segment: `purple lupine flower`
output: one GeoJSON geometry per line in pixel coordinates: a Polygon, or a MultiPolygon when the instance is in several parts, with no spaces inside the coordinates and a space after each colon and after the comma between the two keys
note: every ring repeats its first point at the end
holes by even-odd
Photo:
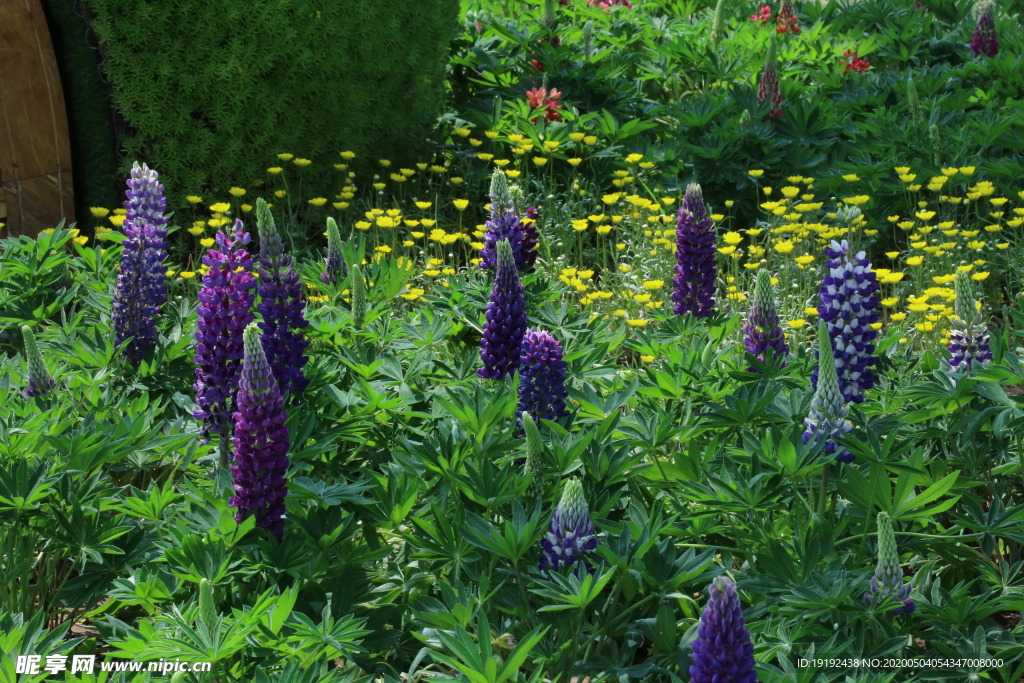
{"type": "Polygon", "coordinates": [[[520,382],[518,392],[519,397],[517,418],[519,429],[523,430],[522,415],[526,411],[536,420],[547,419],[556,421],[569,415],[564,403],[567,395],[565,384],[566,362],[562,360],[564,353],[562,346],[549,332],[539,330],[527,330],[522,340],[520,354],[520,382]]]}
{"type": "Polygon", "coordinates": [[[115,332],[115,344],[119,346],[131,338],[125,352],[130,362],[137,365],[156,337],[156,319],[160,312],[162,303],[166,301],[166,243],[160,236],[160,231],[152,224],[137,225],[126,220],[123,225],[125,238],[122,242],[121,261],[111,308],[112,322],[115,332]]]}
{"type": "Polygon", "coordinates": [[[492,176],[490,193],[491,203],[491,216],[485,225],[484,246],[480,253],[480,267],[486,269],[495,269],[497,265],[497,243],[503,239],[507,239],[511,245],[515,266],[519,272],[532,272],[532,264],[537,255],[528,255],[525,251],[525,228],[514,212],[514,207],[504,172],[497,168],[492,176]],[[530,262],[529,268],[526,262],[528,258],[530,262]]]}
{"type": "Polygon", "coordinates": [[[590,516],[580,480],[575,477],[566,482],[559,502],[551,518],[548,529],[542,539],[542,551],[539,563],[539,569],[546,578],[550,578],[550,571],[561,571],[566,568],[573,567],[573,573],[578,577],[581,566],[591,574],[594,570],[588,559],[597,548],[598,542],[596,531],[590,516]]]}
{"type": "Polygon", "coordinates": [[[989,57],[995,57],[998,52],[998,42],[995,23],[993,2],[985,2],[980,11],[970,44],[971,50],[974,56],[985,55],[989,57]]]}
{"type": "Polygon", "coordinates": [[[770,108],[765,118],[776,118],[782,116],[782,100],[778,75],[777,52],[777,45],[774,36],[770,42],[766,62],[762,72],[758,90],[758,104],[768,100],[770,108]]]}
{"type": "Polygon", "coordinates": [[[726,576],[717,576],[710,587],[710,598],[700,618],[697,638],[692,645],[693,664],[689,667],[690,683],[757,683],[753,649],[734,582],[726,576]]]}
{"type": "Polygon", "coordinates": [[[497,243],[497,266],[495,280],[486,313],[486,322],[482,337],[480,354],[485,366],[477,370],[478,376],[485,379],[503,379],[508,375],[513,375],[520,365],[520,352],[522,340],[527,328],[527,319],[525,308],[524,290],[518,276],[511,246],[506,238],[497,243]]]}
{"type": "Polygon", "coordinates": [[[819,344],[818,358],[819,362],[814,371],[819,378],[811,404],[809,415],[804,421],[805,427],[803,442],[824,440],[823,454],[834,455],[837,462],[849,463],[854,461],[854,456],[845,449],[839,447],[835,438],[852,430],[852,424],[846,420],[848,409],[844,406],[835,369],[835,360],[833,355],[825,321],[819,320],[818,334],[819,344]]]}
{"type": "Polygon", "coordinates": [[[244,358],[237,389],[237,410],[233,413],[234,429],[234,464],[231,468],[236,495],[230,499],[229,506],[238,508],[235,518],[239,523],[250,514],[256,514],[257,524],[281,539],[284,526],[285,498],[287,494],[286,477],[288,466],[289,433],[285,423],[288,414],[283,410],[283,400],[263,349],[259,326],[253,322],[244,329],[244,358]]]}
{"type": "Polygon", "coordinates": [[[327,224],[328,251],[325,261],[325,271],[321,276],[321,280],[325,283],[335,285],[339,284],[347,275],[347,266],[342,255],[342,243],[337,223],[333,217],[327,217],[327,224]]]}
{"type": "MultiPolygon", "coordinates": [[[[878,334],[869,326],[877,322],[879,317],[876,311],[879,301],[875,294],[878,290],[877,277],[863,251],[858,252],[852,260],[848,255],[849,245],[845,239],[840,243],[833,241],[826,249],[828,274],[824,276],[820,294],[821,304],[818,308],[820,319],[827,323],[835,360],[835,367],[844,402],[863,403],[863,391],[874,387],[874,376],[870,367],[875,364],[873,341],[878,334]]],[[[817,371],[812,376],[812,386],[817,387],[817,371]]]]}
{"type": "Polygon", "coordinates": [[[23,325],[21,329],[23,337],[28,371],[26,387],[24,392],[26,397],[30,398],[44,395],[54,387],[55,381],[48,372],[44,360],[36,342],[34,335],[29,326],[23,325]]]}
{"type": "Polygon", "coordinates": [[[271,366],[280,391],[286,400],[298,401],[308,382],[302,371],[309,358],[304,355],[308,342],[301,331],[310,324],[304,317],[305,304],[302,299],[302,285],[292,266],[292,257],[286,253],[269,208],[261,197],[256,201],[257,225],[260,238],[259,293],[261,299],[258,309],[263,319],[258,325],[263,332],[262,341],[264,351],[271,366]]]}
{"type": "Polygon", "coordinates": [[[912,588],[911,583],[903,584],[903,571],[899,564],[898,551],[891,519],[884,510],[877,515],[878,531],[878,563],[870,582],[869,591],[863,595],[871,605],[884,606],[890,604],[897,605],[890,610],[892,614],[911,613],[916,610],[916,603],[910,596],[912,588]]]}
{"type": "Polygon", "coordinates": [[[713,221],[708,215],[704,204],[700,185],[693,183],[688,185],[678,213],[675,279],[672,299],[675,304],[674,312],[678,315],[691,314],[698,318],[713,316],[715,305],[715,281],[717,274],[713,221]]]}
{"type": "Polygon", "coordinates": [[[130,173],[124,206],[126,212],[125,223],[129,223],[141,228],[150,223],[156,230],[148,236],[147,249],[153,250],[152,259],[155,264],[153,271],[153,282],[148,284],[153,303],[159,307],[165,303],[167,295],[166,270],[163,266],[168,256],[168,246],[166,242],[168,218],[164,214],[166,207],[166,201],[163,184],[159,182],[159,174],[144,164],[140,167],[136,160],[130,173]]]}
{"type": "Polygon", "coordinates": [[[989,346],[989,335],[987,329],[978,312],[969,277],[966,272],[958,271],[954,280],[955,297],[953,327],[949,334],[950,373],[967,373],[975,361],[983,366],[987,366],[993,355],[989,346]]]}
{"type": "Polygon", "coordinates": [[[198,328],[196,334],[196,402],[199,407],[194,412],[196,419],[203,421],[203,434],[207,439],[211,431],[219,431],[222,437],[221,446],[221,461],[226,465],[227,449],[227,432],[234,409],[234,404],[244,352],[243,331],[254,319],[252,308],[256,283],[251,273],[252,261],[244,247],[250,240],[250,234],[244,231],[242,221],[236,219],[233,237],[221,230],[216,237],[216,248],[208,251],[201,262],[209,268],[197,297],[198,328]]]}
{"type": "MultiPolygon", "coordinates": [[[[780,324],[770,273],[763,269],[758,271],[747,324],[743,327],[746,350],[763,362],[767,349],[772,349],[774,358],[779,359],[784,358],[790,351],[780,324]]],[[[750,367],[747,372],[754,372],[756,368],[750,367]]],[[[788,364],[783,362],[782,368],[788,364]]]]}

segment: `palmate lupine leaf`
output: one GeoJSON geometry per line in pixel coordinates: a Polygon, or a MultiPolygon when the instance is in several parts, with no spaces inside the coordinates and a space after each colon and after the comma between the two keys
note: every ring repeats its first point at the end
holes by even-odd
{"type": "Polygon", "coordinates": [[[506,521],[503,528],[497,528],[487,520],[472,513],[468,513],[469,528],[466,532],[467,540],[474,545],[513,563],[518,563],[536,544],[544,533],[540,508],[534,508],[529,518],[518,500],[513,502],[513,510],[512,519],[506,521]]]}
{"type": "MultiPolygon", "coordinates": [[[[476,639],[460,626],[454,634],[443,631],[437,633],[443,645],[454,653],[455,657],[439,652],[430,652],[431,656],[458,670],[472,683],[502,683],[510,679],[514,680],[532,650],[544,637],[551,627],[538,627],[521,639],[515,648],[501,665],[492,658],[493,652],[491,643],[490,628],[485,615],[481,611],[479,628],[480,634],[476,639]]],[[[538,681],[543,673],[543,667],[538,667],[530,681],[538,681]]],[[[446,675],[438,678],[450,679],[446,675]]]]}
{"type": "Polygon", "coordinates": [[[551,572],[551,580],[547,581],[538,579],[533,582],[539,588],[531,588],[530,592],[543,597],[550,603],[537,611],[546,612],[570,610],[582,610],[596,600],[615,574],[615,570],[611,569],[603,574],[580,572],[581,576],[571,573],[564,575],[557,572],[551,572]]]}

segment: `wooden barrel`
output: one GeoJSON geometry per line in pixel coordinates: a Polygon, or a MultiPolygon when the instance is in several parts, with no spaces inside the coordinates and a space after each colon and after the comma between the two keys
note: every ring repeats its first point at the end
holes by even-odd
{"type": "Polygon", "coordinates": [[[75,221],[70,144],[64,98],[48,26],[39,0],[0,0],[0,95],[0,221],[7,225],[0,229],[0,237],[38,234],[41,230],[54,227],[64,218],[69,224],[75,221]]]}

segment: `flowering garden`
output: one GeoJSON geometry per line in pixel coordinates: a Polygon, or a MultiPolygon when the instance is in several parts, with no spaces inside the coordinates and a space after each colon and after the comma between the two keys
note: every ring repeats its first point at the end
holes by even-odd
{"type": "Polygon", "coordinates": [[[252,150],[267,159],[265,177],[186,193],[140,158],[125,176],[122,207],[90,207],[90,218],[0,244],[0,681],[136,682],[167,679],[170,674],[73,670],[72,655],[114,661],[211,661],[210,671],[171,670],[170,681],[286,683],[683,681],[692,683],[1024,681],[1024,101],[1022,4],[949,0],[747,4],[725,0],[546,0],[539,4],[487,0],[464,3],[431,155],[394,161],[341,150],[321,169],[299,149],[252,150]],[[332,173],[337,193],[310,197],[312,172],[332,173]]]}

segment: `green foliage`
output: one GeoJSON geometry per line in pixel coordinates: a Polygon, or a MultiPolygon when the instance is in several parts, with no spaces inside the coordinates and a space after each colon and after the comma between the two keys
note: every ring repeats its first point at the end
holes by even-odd
{"type": "MultiPolygon", "coordinates": [[[[182,3],[87,0],[94,17],[93,27],[105,51],[104,74],[114,85],[113,100],[131,130],[121,142],[126,157],[121,172],[126,174],[132,160],[141,159],[158,170],[169,192],[169,209],[185,206],[184,196],[233,185],[247,187],[265,177],[267,155],[286,152],[318,162],[317,168],[329,169],[343,150],[353,150],[364,163],[381,158],[404,160],[424,149],[425,139],[438,113],[447,46],[455,30],[457,0],[444,0],[316,3],[311,0],[251,2],[240,0],[218,4],[215,12],[199,0],[182,3]]],[[[337,191],[337,173],[311,170],[302,181],[317,196],[330,197],[337,191]]]]}

